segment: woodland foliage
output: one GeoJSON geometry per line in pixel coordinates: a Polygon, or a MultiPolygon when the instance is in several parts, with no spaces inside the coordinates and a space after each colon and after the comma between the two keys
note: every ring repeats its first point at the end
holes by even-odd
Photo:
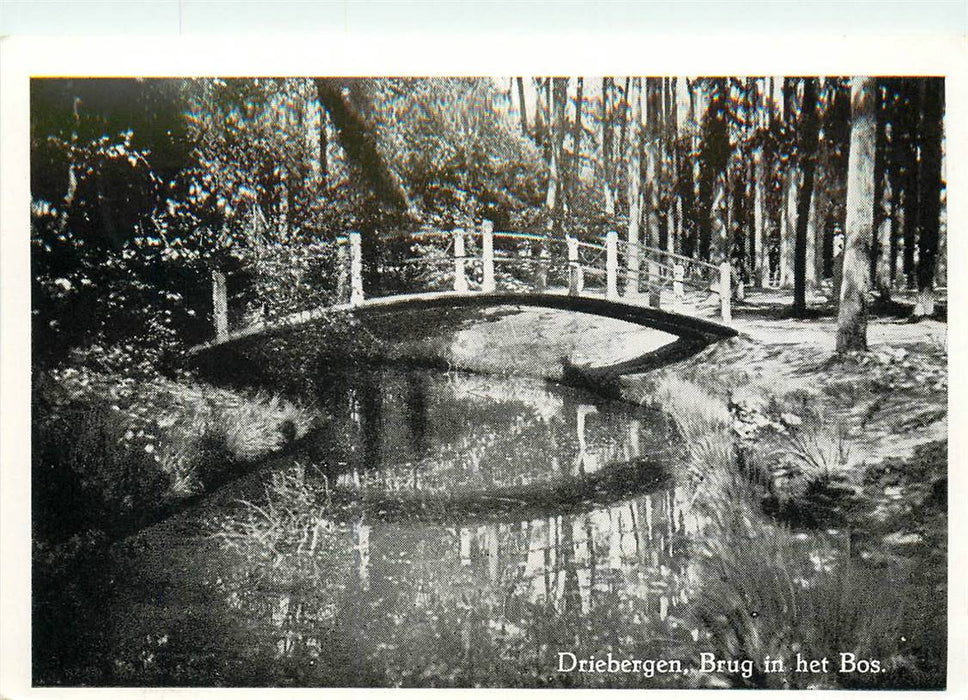
{"type": "Polygon", "coordinates": [[[931,289],[944,283],[943,82],[939,79],[870,79],[877,151],[870,164],[850,163],[851,83],[846,78],[605,78],[36,79],[31,89],[31,216],[35,360],[56,365],[72,347],[135,342],[157,349],[205,339],[210,333],[212,268],[237,273],[229,292],[282,308],[298,290],[313,290],[318,301],[335,292],[336,239],[355,229],[371,249],[385,236],[422,228],[467,228],[489,218],[499,230],[565,233],[596,239],[609,229],[651,247],[715,262],[730,261],[738,284],[795,288],[794,311],[805,312],[807,292],[825,288],[836,303],[847,218],[849,170],[869,166],[875,185],[869,213],[867,286],[885,298],[901,288],[917,289],[922,313],[932,312],[931,289]],[[320,256],[315,267],[303,260],[310,249],[320,256]],[[294,279],[284,271],[309,266],[294,279]]]}

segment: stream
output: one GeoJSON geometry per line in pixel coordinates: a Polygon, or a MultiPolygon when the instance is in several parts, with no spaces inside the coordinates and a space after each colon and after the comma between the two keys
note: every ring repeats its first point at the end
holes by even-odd
{"type": "MultiPolygon", "coordinates": [[[[129,539],[98,567],[97,592],[64,624],[67,631],[49,652],[55,684],[290,686],[533,686],[570,684],[558,667],[563,651],[581,658],[609,652],[619,658],[688,658],[689,650],[676,645],[699,634],[687,628],[684,614],[700,582],[690,551],[702,524],[690,508],[691,490],[678,480],[683,452],[675,429],[664,414],[537,379],[369,366],[325,376],[318,406],[329,418],[296,455],[280,459],[225,487],[186,511],[129,539]]],[[[637,673],[583,680],[613,686],[686,685],[682,676],[637,673]]]]}

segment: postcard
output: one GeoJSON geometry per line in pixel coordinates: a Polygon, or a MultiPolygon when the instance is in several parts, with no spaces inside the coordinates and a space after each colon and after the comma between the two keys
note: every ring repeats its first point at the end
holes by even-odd
{"type": "Polygon", "coordinates": [[[24,623],[4,681],[8,696],[80,688],[463,688],[957,690],[964,588],[949,520],[965,493],[949,464],[949,312],[958,317],[957,225],[966,215],[949,175],[964,170],[964,45],[918,45],[901,60],[887,43],[827,41],[823,59],[803,58],[803,40],[785,61],[748,47],[727,62],[628,55],[612,63],[571,56],[556,64],[460,58],[428,70],[430,47],[398,65],[355,56],[346,42],[307,59],[182,50],[176,57],[101,47],[73,62],[70,46],[6,43],[25,63],[5,67],[4,250],[4,316],[4,583],[14,587],[7,607],[24,623]]]}

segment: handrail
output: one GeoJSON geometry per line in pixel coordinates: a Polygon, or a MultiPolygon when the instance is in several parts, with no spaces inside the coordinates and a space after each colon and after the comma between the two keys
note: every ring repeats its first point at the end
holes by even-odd
{"type": "MultiPolygon", "coordinates": [[[[719,296],[722,319],[727,323],[731,321],[730,309],[731,287],[737,273],[726,261],[718,265],[636,242],[621,241],[615,231],[596,241],[542,233],[494,232],[490,221],[480,227],[444,231],[437,229],[393,232],[376,238],[381,242],[404,240],[413,244],[422,241],[445,241],[426,248],[412,244],[406,256],[388,255],[393,249],[381,248],[372,263],[392,276],[413,266],[453,266],[453,275],[445,278],[458,294],[467,294],[473,286],[486,294],[496,291],[495,266],[524,266],[539,294],[547,288],[550,272],[554,271],[554,284],[561,284],[560,272],[564,271],[569,295],[582,295],[585,274],[600,280],[604,277],[606,299],[615,300],[620,297],[620,287],[638,291],[643,286],[652,291],[672,288],[672,304],[682,303],[685,288],[696,289],[719,296]],[[494,247],[494,238],[531,243],[527,245],[494,247]],[[480,236],[479,242],[467,240],[480,236]]],[[[338,237],[336,298],[349,297],[351,307],[364,301],[364,268],[360,232],[351,232],[338,237]]],[[[228,289],[227,279],[240,271],[223,271],[213,269],[213,318],[217,339],[224,338],[228,332],[228,299],[243,298],[242,292],[228,289]]],[[[320,242],[310,247],[324,249],[330,244],[320,242]]],[[[666,303],[656,301],[650,291],[649,303],[666,303]]]]}
{"type": "MultiPolygon", "coordinates": [[[[643,252],[652,253],[675,260],[714,271],[718,274],[719,268],[717,265],[711,263],[668,251],[638,243],[638,249],[643,252]]],[[[627,241],[619,241],[627,246],[631,246],[627,241]]]]}
{"type": "Polygon", "coordinates": [[[528,240],[538,242],[557,242],[563,239],[561,239],[541,234],[517,233],[513,232],[498,232],[496,231],[492,234],[494,238],[500,238],[520,240],[528,240]]]}

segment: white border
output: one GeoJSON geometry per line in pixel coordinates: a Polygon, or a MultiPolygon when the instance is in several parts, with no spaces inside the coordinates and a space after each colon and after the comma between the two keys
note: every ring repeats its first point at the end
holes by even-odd
{"type": "MultiPolygon", "coordinates": [[[[645,36],[619,32],[609,35],[560,34],[535,36],[443,36],[400,32],[392,34],[325,34],[270,40],[263,38],[113,38],[57,39],[7,38],[0,46],[0,355],[0,697],[20,698],[81,697],[160,698],[191,695],[263,698],[266,690],[139,689],[135,690],[30,689],[30,653],[29,344],[29,275],[28,76],[321,75],[809,75],[945,75],[947,79],[946,135],[948,168],[950,424],[949,628],[948,697],[964,697],[968,687],[968,527],[962,505],[968,496],[968,431],[961,433],[968,393],[964,379],[968,300],[964,274],[968,269],[968,43],[964,38],[815,37],[770,35],[645,36]]],[[[428,691],[330,690],[271,690],[284,697],[349,696],[356,693],[422,696],[428,691]]],[[[755,698],[788,697],[793,691],[757,691],[755,698]]],[[[697,694],[710,691],[650,691],[650,696],[697,694]]],[[[621,691],[569,691],[569,697],[581,697],[621,691]]],[[[501,691],[437,691],[442,696],[501,691]]],[[[516,691],[534,697],[542,691],[516,691]]],[[[923,693],[903,693],[907,699],[923,693]]]]}

